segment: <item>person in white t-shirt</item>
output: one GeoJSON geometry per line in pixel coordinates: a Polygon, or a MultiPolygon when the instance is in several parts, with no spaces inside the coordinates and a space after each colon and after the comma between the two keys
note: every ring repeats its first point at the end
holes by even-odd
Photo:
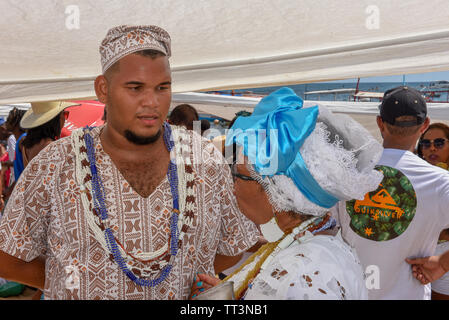
{"type": "Polygon", "coordinates": [[[401,86],[385,92],[377,121],[383,140],[384,151],[377,167],[385,175],[377,190],[366,194],[364,200],[355,200],[338,203],[333,209],[333,214],[337,217],[341,225],[343,238],[355,248],[367,275],[366,284],[369,291],[369,299],[430,299],[430,285],[424,286],[413,277],[410,266],[404,259],[433,255],[441,230],[449,227],[449,174],[446,170],[432,165],[412,153],[420,136],[429,126],[426,103],[419,92],[412,88],[401,86]]]}

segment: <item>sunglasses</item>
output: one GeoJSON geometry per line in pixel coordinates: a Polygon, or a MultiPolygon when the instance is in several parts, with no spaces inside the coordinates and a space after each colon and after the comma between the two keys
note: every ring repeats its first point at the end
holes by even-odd
{"type": "Polygon", "coordinates": [[[420,141],[420,144],[423,149],[427,149],[431,147],[432,143],[435,147],[435,148],[440,149],[444,147],[446,141],[448,141],[447,139],[441,138],[437,138],[433,140],[425,139],[424,139],[420,141]]]}
{"type": "Polygon", "coordinates": [[[239,178],[246,181],[255,181],[255,179],[249,176],[245,175],[243,175],[237,172],[237,169],[235,165],[232,165],[231,168],[231,172],[233,179],[234,183],[237,177],[238,178],[239,178]]]}

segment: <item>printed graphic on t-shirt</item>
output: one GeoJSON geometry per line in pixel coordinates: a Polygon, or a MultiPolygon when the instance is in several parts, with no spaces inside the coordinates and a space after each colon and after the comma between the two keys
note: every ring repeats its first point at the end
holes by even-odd
{"type": "Polygon", "coordinates": [[[376,166],[376,169],[383,172],[384,178],[378,188],[374,191],[367,193],[363,200],[352,200],[346,202],[346,210],[351,218],[350,226],[355,233],[364,238],[376,241],[385,241],[393,239],[403,234],[415,216],[417,200],[415,192],[412,185],[406,176],[396,169],[385,166],[376,166]]]}

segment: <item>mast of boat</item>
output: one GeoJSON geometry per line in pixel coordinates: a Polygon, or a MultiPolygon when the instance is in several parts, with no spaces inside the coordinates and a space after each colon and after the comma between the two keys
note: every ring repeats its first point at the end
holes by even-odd
{"type": "Polygon", "coordinates": [[[357,93],[359,92],[359,88],[360,78],[358,78],[358,79],[355,92],[354,97],[354,102],[355,102],[357,98],[356,97],[357,93]]]}

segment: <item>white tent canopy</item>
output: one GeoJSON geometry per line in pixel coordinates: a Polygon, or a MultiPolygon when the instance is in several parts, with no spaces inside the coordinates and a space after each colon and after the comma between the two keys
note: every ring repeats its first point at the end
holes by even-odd
{"type": "Polygon", "coordinates": [[[109,28],[122,24],[155,24],[164,28],[171,34],[173,55],[171,59],[174,92],[246,88],[374,76],[449,70],[449,26],[447,22],[449,4],[448,0],[294,0],[226,0],[145,0],[1,0],[0,5],[2,16],[0,23],[0,104],[21,103],[54,99],[76,99],[95,96],[92,80],[101,72],[98,46],[109,28]]]}

